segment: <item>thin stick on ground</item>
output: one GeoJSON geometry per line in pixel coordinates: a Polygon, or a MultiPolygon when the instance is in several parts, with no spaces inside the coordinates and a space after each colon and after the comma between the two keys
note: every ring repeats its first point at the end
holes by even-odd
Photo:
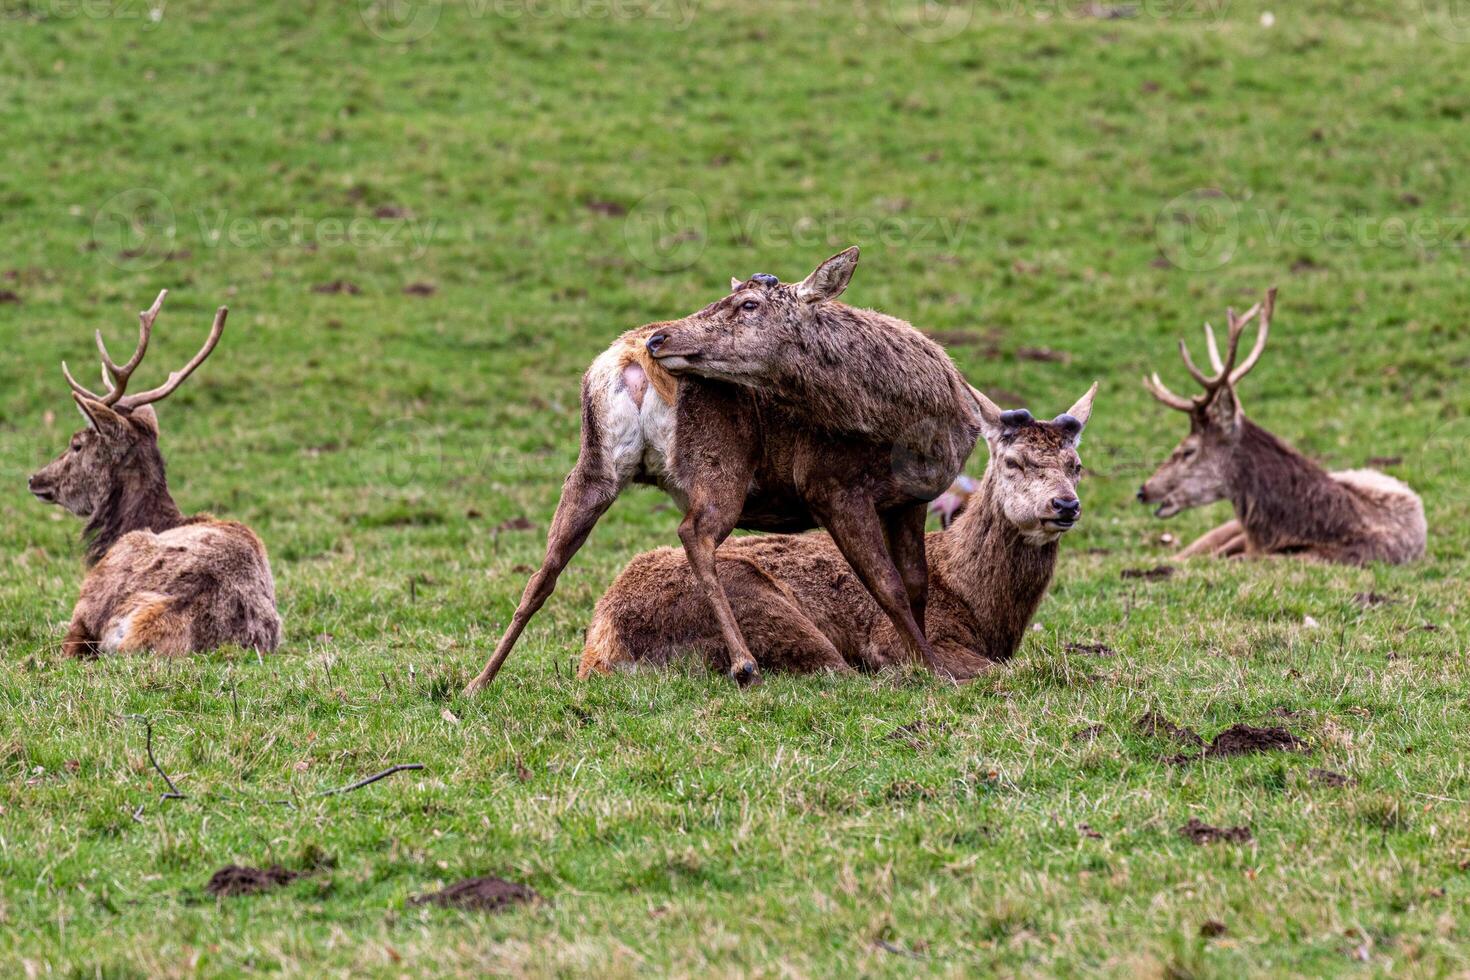
{"type": "Polygon", "coordinates": [[[142,721],[145,726],[145,740],[147,756],[153,767],[163,779],[169,788],[169,792],[161,794],[161,800],[176,799],[187,799],[186,795],[181,793],[171,778],[161,766],[157,760],[153,750],[152,741],[153,732],[150,719],[143,715],[130,715],[126,717],[142,721]]]}
{"type": "Polygon", "coordinates": [[[415,763],[411,764],[398,764],[349,785],[313,794],[316,798],[338,795],[351,792],[360,789],[401,771],[420,770],[424,768],[424,764],[415,763]]]}

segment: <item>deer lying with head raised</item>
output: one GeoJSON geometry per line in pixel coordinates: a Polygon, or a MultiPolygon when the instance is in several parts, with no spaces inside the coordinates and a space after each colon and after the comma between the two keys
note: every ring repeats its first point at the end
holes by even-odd
{"type": "Polygon", "coordinates": [[[1422,556],[1426,542],[1426,523],[1421,498],[1403,482],[1371,469],[1328,472],[1244,416],[1236,390],[1239,381],[1256,365],[1266,345],[1276,294],[1273,287],[1263,301],[1240,316],[1228,310],[1228,346],[1222,361],[1211,326],[1204,326],[1213,375],[1207,375],[1196,366],[1182,339],[1179,348],[1188,372],[1205,389],[1203,394],[1186,399],[1171,392],[1155,373],[1143,383],[1159,402],[1190,415],[1191,431],[1138,492],[1140,502],[1157,504],[1156,516],[1167,518],[1183,510],[1229,498],[1237,517],[1209,532],[1181,551],[1178,556],[1254,557],[1291,554],[1339,563],[1360,564],[1372,561],[1403,563],[1422,556]],[[1238,348],[1245,326],[1259,315],[1256,343],[1244,361],[1236,366],[1238,348]]]}
{"type": "Polygon", "coordinates": [[[167,489],[155,404],[170,395],[212,353],[222,334],[228,309],[219,307],[204,348],[157,389],[126,395],[131,376],[144,358],[166,289],[140,317],[140,337],[133,356],[122,366],[111,360],[98,330],[96,338],[108,391],[100,396],[78,384],[63,363],[63,374],[88,425],[73,435],[64,453],[29,479],[29,489],[38,499],[59,505],[87,521],[85,533],[88,571],[62,649],[69,656],[149,650],[170,655],[202,651],[228,644],[264,651],[274,650],[281,640],[281,624],[275,605],[274,585],[264,546],[249,527],[203,515],[184,517],[167,489]]]}
{"type": "Polygon", "coordinates": [[[895,628],[896,642],[911,658],[937,665],[923,627],[928,576],[924,553],[925,506],[957,477],[980,432],[972,391],[940,347],[902,320],[834,302],[850,281],[858,256],[855,247],[830,258],[799,284],[783,285],[771,274],[733,281],[731,293],[688,317],[630,331],[594,362],[583,380],[581,454],[564,487],[549,534],[547,550],[491,660],[467,690],[478,691],[491,681],[530,619],[552,593],[557,577],[605,510],[631,481],[655,484],[670,494],[685,513],[678,532],[729,655],[728,674],[742,685],[758,679],[758,670],[715,569],[715,549],[737,528],[794,533],[822,525],[895,628]]]}
{"type": "MultiPolygon", "coordinates": [[[[978,396],[990,461],[961,514],[944,530],[928,534],[928,636],[936,654],[933,668],[957,679],[970,678],[1013,656],[1052,577],[1060,538],[1080,520],[1078,441],[1091,413],[1096,384],[1068,412],[1049,422],[1034,421],[1026,411],[1003,412],[983,396],[978,396]]],[[[716,573],[731,599],[740,626],[761,667],[796,672],[874,670],[893,664],[897,638],[892,623],[851,573],[843,554],[827,534],[817,532],[791,536],[747,536],[730,540],[715,554],[716,573]]],[[[640,665],[660,665],[681,654],[696,653],[722,664],[727,656],[721,631],[709,618],[704,594],[683,551],[664,548],[635,557],[597,604],[587,638],[579,676],[640,665]]]]}

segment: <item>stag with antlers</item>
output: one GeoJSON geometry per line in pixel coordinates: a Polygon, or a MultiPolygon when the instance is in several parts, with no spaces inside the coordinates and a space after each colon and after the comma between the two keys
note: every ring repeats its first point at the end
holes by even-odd
{"type": "Polygon", "coordinates": [[[1143,384],[1159,402],[1189,415],[1191,431],[1138,492],[1140,502],[1157,505],[1155,515],[1167,519],[1185,509],[1229,499],[1237,517],[1200,537],[1177,556],[1254,557],[1292,554],[1337,563],[1360,564],[1372,561],[1403,563],[1422,556],[1427,539],[1423,502],[1411,488],[1388,475],[1369,469],[1327,472],[1243,415],[1236,386],[1258,363],[1266,345],[1277,293],[1273,286],[1263,300],[1238,317],[1232,308],[1227,312],[1228,338],[1223,359],[1210,324],[1204,326],[1212,375],[1197,368],[1184,341],[1178,345],[1186,369],[1205,391],[1188,399],[1169,390],[1155,371],[1143,384]],[[1250,321],[1257,320],[1256,341],[1243,362],[1236,363],[1241,338],[1250,321]]]}
{"type": "Polygon", "coordinates": [[[85,520],[87,574],[62,649],[68,657],[147,650],[167,654],[184,654],[231,644],[263,651],[275,650],[281,639],[281,622],[276,609],[273,579],[263,542],[246,526],[205,515],[183,516],[167,489],[155,404],[171,395],[212,353],[223,334],[228,309],[218,308],[206,343],[192,359],[157,388],[130,394],[126,388],[146,355],[155,323],[168,291],[163,290],[148,310],[141,312],[138,346],[125,364],[116,364],[97,331],[105,394],[96,394],[77,382],[63,361],[62,370],[87,425],[72,436],[66,452],[30,478],[29,489],[38,499],[59,505],[85,520]]]}

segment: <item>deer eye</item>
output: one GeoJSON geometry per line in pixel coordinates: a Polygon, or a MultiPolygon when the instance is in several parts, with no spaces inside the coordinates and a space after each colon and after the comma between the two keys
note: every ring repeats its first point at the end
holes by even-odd
{"type": "Polygon", "coordinates": [[[1180,450],[1180,460],[1188,460],[1194,456],[1196,451],[1192,448],[1185,448],[1180,450]]]}
{"type": "Polygon", "coordinates": [[[753,311],[759,307],[759,302],[755,300],[747,300],[741,304],[740,309],[746,311],[753,311]]]}
{"type": "Polygon", "coordinates": [[[1018,472],[1024,470],[1024,465],[1018,460],[1009,456],[1005,461],[1005,465],[1008,470],[1018,472]]]}

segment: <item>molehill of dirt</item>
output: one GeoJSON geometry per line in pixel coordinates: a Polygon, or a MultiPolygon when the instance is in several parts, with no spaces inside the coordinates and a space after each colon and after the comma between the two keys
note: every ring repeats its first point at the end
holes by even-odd
{"type": "Polygon", "coordinates": [[[1218,842],[1247,843],[1253,839],[1250,829],[1244,826],[1230,827],[1217,827],[1206,824],[1195,818],[1191,818],[1179,831],[1180,835],[1195,844],[1200,845],[1218,842]]]}
{"type": "Polygon", "coordinates": [[[264,869],[245,866],[227,865],[216,871],[207,884],[206,893],[219,897],[229,897],[253,894],[274,889],[302,876],[302,873],[288,870],[277,864],[264,869]]]}
{"type": "Polygon", "coordinates": [[[437,906],[483,911],[499,911],[515,904],[539,901],[539,895],[529,887],[491,876],[464,879],[451,885],[440,891],[412,897],[409,901],[410,905],[432,904],[437,906]]]}

